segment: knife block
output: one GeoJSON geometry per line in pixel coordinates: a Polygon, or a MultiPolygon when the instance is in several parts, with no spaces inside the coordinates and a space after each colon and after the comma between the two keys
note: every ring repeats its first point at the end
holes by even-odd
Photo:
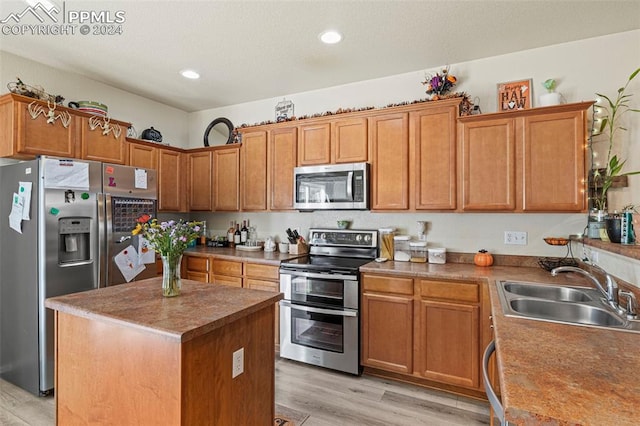
{"type": "Polygon", "coordinates": [[[289,254],[307,254],[309,251],[309,247],[304,241],[298,240],[297,244],[289,244],[289,254]]]}

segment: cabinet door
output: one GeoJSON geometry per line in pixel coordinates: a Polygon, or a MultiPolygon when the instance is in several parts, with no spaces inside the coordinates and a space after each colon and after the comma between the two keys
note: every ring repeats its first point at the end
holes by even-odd
{"type": "Polygon", "coordinates": [[[194,211],[213,211],[212,176],[212,151],[196,152],[188,154],[189,168],[189,210],[194,211]]]}
{"type": "Polygon", "coordinates": [[[242,277],[233,277],[220,275],[216,275],[214,274],[212,283],[219,285],[225,285],[232,286],[240,288],[242,287],[242,277]]]}
{"type": "Polygon", "coordinates": [[[435,381],[475,388],[479,388],[480,347],[479,338],[479,306],[427,300],[420,300],[419,305],[419,326],[416,331],[417,335],[418,347],[416,354],[416,368],[421,376],[435,381]]]}
{"type": "MultiPolygon", "coordinates": [[[[275,292],[275,293],[279,292],[279,282],[275,281],[267,281],[249,278],[244,280],[244,287],[246,288],[266,291],[275,292]]],[[[275,337],[275,344],[276,348],[279,348],[279,330],[280,326],[279,303],[275,303],[275,321],[274,325],[275,337]]],[[[250,265],[246,264],[247,268],[250,265]]],[[[247,274],[248,276],[248,269],[247,274]]]]}
{"type": "Polygon", "coordinates": [[[157,170],[157,165],[158,149],[155,147],[130,142],[128,143],[129,149],[129,159],[128,163],[130,166],[157,170]]]}
{"type": "Polygon", "coordinates": [[[243,133],[242,137],[241,158],[241,209],[263,211],[267,210],[267,135],[266,131],[260,131],[258,132],[243,133]]]}
{"type": "Polygon", "coordinates": [[[507,211],[516,209],[516,161],[514,119],[507,118],[461,124],[461,176],[463,188],[462,193],[462,209],[466,211],[507,211]]]}
{"type": "Polygon", "coordinates": [[[293,210],[293,190],[294,192],[293,173],[297,158],[297,128],[292,128],[285,128],[275,129],[270,132],[269,149],[269,163],[268,167],[270,179],[270,210],[293,210]]]}
{"type": "Polygon", "coordinates": [[[586,124],[585,111],[568,112],[524,117],[523,164],[523,176],[524,182],[523,211],[569,211],[578,212],[585,209],[584,181],[585,171],[586,124]]]}
{"type": "MultiPolygon", "coordinates": [[[[40,107],[45,113],[49,110],[45,103],[36,102],[26,103],[13,101],[13,105],[10,101],[3,106],[3,130],[11,129],[13,125],[11,119],[13,113],[17,114],[17,131],[15,143],[15,151],[11,154],[18,154],[17,158],[28,158],[37,155],[47,155],[74,158],[76,153],[75,148],[77,137],[77,128],[79,124],[77,117],[69,115],[69,121],[64,124],[62,120],[58,119],[51,123],[47,122],[46,114],[41,114],[34,119],[30,114],[28,108],[31,103],[32,109],[40,107]]],[[[8,144],[14,141],[2,141],[3,144],[8,144]]]]}
{"type": "Polygon", "coordinates": [[[119,124],[112,121],[105,124],[103,118],[94,117],[90,118],[85,117],[81,117],[81,159],[99,161],[117,164],[126,164],[127,160],[127,153],[125,140],[127,129],[125,125],[119,124]],[[91,125],[91,120],[106,126],[111,126],[111,130],[106,135],[101,126],[95,127],[91,125]]]}
{"type": "Polygon", "coordinates": [[[355,118],[353,119],[345,119],[332,122],[332,163],[338,163],[364,162],[368,161],[368,143],[367,118],[355,118]]]}
{"type": "Polygon", "coordinates": [[[372,210],[398,210],[409,209],[409,164],[408,115],[404,113],[383,115],[372,117],[369,122],[372,170],[371,182],[372,190],[372,201],[371,206],[372,210]]]}
{"type": "Polygon", "coordinates": [[[165,149],[158,149],[158,207],[160,211],[184,211],[184,189],[183,173],[184,169],[183,160],[183,154],[179,152],[165,149]]]}
{"type": "Polygon", "coordinates": [[[330,140],[331,138],[331,128],[330,123],[322,123],[318,124],[299,125],[298,156],[298,166],[311,165],[319,165],[330,164],[331,160],[330,140]]]}
{"type": "Polygon", "coordinates": [[[454,105],[449,107],[425,110],[410,114],[410,137],[415,151],[414,162],[415,175],[413,181],[415,188],[413,192],[415,209],[419,210],[438,209],[456,209],[456,121],[457,109],[454,105]]]}
{"type": "Polygon", "coordinates": [[[413,367],[413,279],[409,278],[392,277],[364,274],[362,281],[363,294],[362,299],[362,312],[361,327],[362,333],[361,350],[362,364],[368,366],[391,371],[412,374],[413,367]]]}
{"type": "Polygon", "coordinates": [[[213,152],[213,183],[214,205],[213,207],[215,211],[239,211],[239,181],[240,161],[239,146],[229,148],[215,149],[213,152]]]}

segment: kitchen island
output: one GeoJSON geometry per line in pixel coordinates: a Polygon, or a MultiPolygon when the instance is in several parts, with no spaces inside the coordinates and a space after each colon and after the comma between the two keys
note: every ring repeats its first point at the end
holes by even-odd
{"type": "Polygon", "coordinates": [[[161,292],[161,277],[142,281],[47,299],[44,305],[55,310],[56,338],[56,370],[55,374],[56,424],[135,424],[144,425],[241,424],[272,425],[274,416],[274,329],[275,303],[282,298],[282,294],[182,280],[182,291],[179,297],[165,298],[161,292]],[[234,352],[242,350],[242,373],[232,378],[234,352]]]}

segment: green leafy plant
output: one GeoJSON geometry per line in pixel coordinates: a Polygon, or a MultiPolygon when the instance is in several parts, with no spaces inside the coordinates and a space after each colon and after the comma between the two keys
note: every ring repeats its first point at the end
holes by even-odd
{"type": "Polygon", "coordinates": [[[599,128],[595,130],[594,135],[606,134],[608,143],[607,155],[604,172],[602,172],[598,169],[593,169],[593,176],[596,192],[596,194],[593,200],[596,208],[600,210],[606,210],[607,206],[607,193],[617,176],[626,176],[640,174],[640,171],[627,172],[622,173],[626,160],[620,159],[613,151],[616,134],[621,131],[628,131],[619,122],[623,115],[630,111],[633,112],[640,112],[640,109],[634,109],[629,106],[630,100],[633,95],[625,92],[631,81],[640,73],[640,68],[637,68],[629,77],[625,85],[618,89],[615,100],[601,93],[595,94],[606,101],[606,104],[597,106],[607,114],[601,120],[599,128]]]}
{"type": "Polygon", "coordinates": [[[556,85],[556,81],[553,79],[547,79],[547,80],[542,83],[542,84],[548,92],[549,93],[553,93],[555,89],[556,85]]]}

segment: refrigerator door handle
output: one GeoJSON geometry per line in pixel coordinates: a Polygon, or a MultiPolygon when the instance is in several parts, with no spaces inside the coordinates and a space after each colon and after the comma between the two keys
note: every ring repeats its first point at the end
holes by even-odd
{"type": "Polygon", "coordinates": [[[107,234],[110,230],[106,230],[110,226],[111,196],[100,193],[97,194],[98,214],[98,257],[99,261],[98,274],[98,287],[106,287],[108,281],[107,272],[108,268],[107,257],[107,234]]]}

